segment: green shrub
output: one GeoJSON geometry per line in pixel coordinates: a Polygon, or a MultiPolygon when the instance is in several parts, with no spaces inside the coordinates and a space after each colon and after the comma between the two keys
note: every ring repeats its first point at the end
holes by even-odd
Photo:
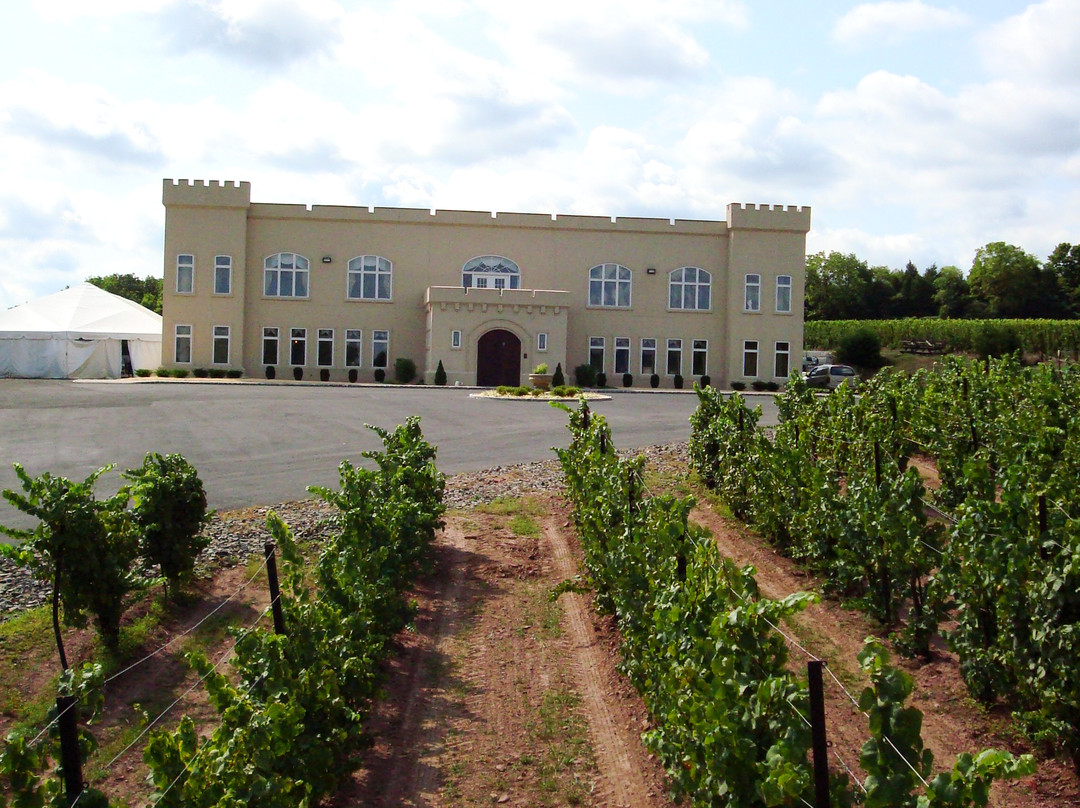
{"type": "Polygon", "coordinates": [[[208,521],[206,493],[195,469],[182,455],[149,453],[140,468],[126,470],[122,476],[132,483],[126,489],[132,499],[132,514],[141,533],[140,552],[147,561],[158,564],[166,581],[166,589],[175,595],[181,583],[189,579],[193,571],[196,557],[209,544],[210,536],[200,534],[202,527],[208,521]]]}
{"type": "Polygon", "coordinates": [[[1021,343],[1018,331],[1013,326],[985,323],[977,331],[973,339],[973,350],[980,359],[985,359],[989,357],[999,357],[1018,353],[1021,349],[1021,343]]]}
{"type": "Polygon", "coordinates": [[[534,374],[541,374],[539,375],[547,374],[548,370],[548,363],[541,363],[537,364],[533,371],[534,374]]]}
{"type": "Polygon", "coordinates": [[[172,374],[170,370],[164,367],[159,367],[154,371],[154,375],[158,377],[167,378],[171,376],[172,374]]]}
{"type": "Polygon", "coordinates": [[[700,387],[705,388],[711,386],[711,379],[709,375],[703,375],[700,379],[700,387]]]}
{"type": "Polygon", "coordinates": [[[553,395],[561,397],[575,397],[581,394],[580,388],[572,386],[560,385],[552,388],[553,395]]]}
{"type": "Polygon", "coordinates": [[[190,372],[188,369],[180,368],[172,371],[172,376],[180,379],[188,377],[190,372]]]}
{"type": "Polygon", "coordinates": [[[197,378],[206,378],[211,375],[209,370],[200,367],[193,370],[192,375],[197,378]]]}
{"type": "Polygon", "coordinates": [[[622,375],[622,383],[624,388],[630,388],[633,384],[633,375],[628,372],[622,375]]]}
{"type": "Polygon", "coordinates": [[[607,387],[607,380],[606,373],[601,371],[596,374],[596,386],[602,388],[607,387]]]}
{"type": "Polygon", "coordinates": [[[210,369],[209,369],[208,373],[211,378],[218,379],[225,378],[227,371],[227,369],[219,367],[215,367],[210,369]]]}
{"type": "Polygon", "coordinates": [[[275,379],[276,373],[276,368],[273,366],[266,366],[265,371],[265,375],[266,379],[271,380],[275,379]]]}
{"type": "Polygon", "coordinates": [[[846,335],[841,340],[836,355],[837,362],[869,369],[879,368],[885,363],[881,353],[881,340],[876,332],[868,328],[860,328],[846,335]]]}
{"type": "Polygon", "coordinates": [[[394,377],[397,382],[401,384],[408,384],[416,377],[417,371],[416,363],[412,360],[406,357],[399,357],[395,360],[394,367],[394,377]]]}
{"type": "Polygon", "coordinates": [[[767,391],[774,392],[779,390],[779,385],[776,381],[770,380],[765,383],[765,390],[767,391]]]}
{"type": "Polygon", "coordinates": [[[242,369],[229,369],[226,373],[227,378],[232,379],[238,379],[242,377],[243,373],[242,369]]]}
{"type": "Polygon", "coordinates": [[[145,368],[140,368],[135,371],[135,374],[137,377],[144,378],[148,377],[152,375],[152,370],[145,368]]]}
{"type": "Polygon", "coordinates": [[[447,375],[441,360],[439,360],[434,379],[434,384],[444,386],[447,384],[447,375]]]}
{"type": "Polygon", "coordinates": [[[302,367],[297,366],[293,368],[293,374],[294,380],[299,381],[303,379],[304,371],[302,367]]]}
{"type": "Polygon", "coordinates": [[[675,389],[683,390],[684,382],[684,377],[680,374],[675,374],[673,381],[675,389]]]}
{"type": "Polygon", "coordinates": [[[658,389],[660,382],[660,376],[654,372],[650,377],[650,387],[653,389],[658,389]]]}
{"type": "Polygon", "coordinates": [[[527,396],[532,394],[532,388],[525,386],[518,386],[516,387],[512,387],[510,391],[511,395],[517,397],[527,396]]]}
{"type": "Polygon", "coordinates": [[[760,392],[766,390],[766,382],[760,379],[756,379],[751,382],[751,388],[756,391],[760,392]]]}
{"type": "Polygon", "coordinates": [[[330,378],[330,370],[327,368],[321,368],[320,371],[320,380],[323,382],[328,382],[330,378]]]}
{"type": "Polygon", "coordinates": [[[730,386],[732,390],[737,391],[742,391],[746,389],[746,385],[744,381],[731,381],[730,386]]]}
{"type": "Polygon", "coordinates": [[[566,385],[565,377],[561,367],[561,363],[557,363],[555,371],[553,375],[552,382],[552,387],[560,387],[566,385]]]}
{"type": "Polygon", "coordinates": [[[358,378],[358,370],[355,368],[350,368],[348,372],[348,380],[351,384],[357,382],[358,378]]]}
{"type": "Polygon", "coordinates": [[[596,369],[590,364],[583,364],[575,367],[574,372],[575,379],[577,386],[582,388],[595,386],[597,377],[596,369]]]}

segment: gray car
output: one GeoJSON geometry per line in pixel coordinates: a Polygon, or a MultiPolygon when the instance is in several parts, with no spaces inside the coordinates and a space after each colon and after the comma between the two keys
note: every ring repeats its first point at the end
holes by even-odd
{"type": "Polygon", "coordinates": [[[836,364],[827,364],[818,366],[803,374],[804,379],[810,388],[833,390],[843,384],[853,385],[856,381],[857,377],[856,371],[848,365],[836,364]]]}

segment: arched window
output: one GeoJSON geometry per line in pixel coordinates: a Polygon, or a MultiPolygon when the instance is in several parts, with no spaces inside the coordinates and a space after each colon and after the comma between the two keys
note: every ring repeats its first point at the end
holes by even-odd
{"type": "Polygon", "coordinates": [[[309,294],[309,260],[300,255],[284,252],[269,256],[264,261],[264,295],[268,297],[283,297],[306,298],[309,294]]]}
{"type": "Polygon", "coordinates": [[[373,255],[364,255],[353,258],[348,262],[347,281],[347,295],[348,299],[373,300],[390,300],[392,293],[392,264],[388,259],[373,255]]]}
{"type": "Polygon", "coordinates": [[[590,268],[589,273],[589,293],[588,306],[605,307],[630,308],[631,304],[632,271],[625,267],[611,262],[590,268]]]}
{"type": "Polygon", "coordinates": [[[711,273],[703,269],[692,267],[683,267],[672,271],[669,275],[669,308],[685,310],[709,310],[711,306],[711,273]]]}
{"type": "Polygon", "coordinates": [[[517,289],[521,288],[520,267],[513,261],[507,258],[499,256],[488,255],[475,258],[467,262],[462,269],[462,287],[467,288],[478,288],[517,289]]]}

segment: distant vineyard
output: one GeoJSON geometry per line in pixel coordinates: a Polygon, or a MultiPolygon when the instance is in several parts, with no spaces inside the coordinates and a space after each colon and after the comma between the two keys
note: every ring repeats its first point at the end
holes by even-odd
{"type": "Polygon", "coordinates": [[[807,349],[835,350],[846,335],[858,329],[869,329],[879,336],[884,346],[900,349],[903,340],[926,340],[946,343],[951,351],[973,351],[981,335],[988,329],[1010,329],[1015,333],[1024,352],[1048,357],[1060,353],[1076,358],[1080,352],[1080,320],[945,320],[929,318],[907,318],[892,320],[853,320],[809,321],[804,324],[804,343],[807,349]]]}

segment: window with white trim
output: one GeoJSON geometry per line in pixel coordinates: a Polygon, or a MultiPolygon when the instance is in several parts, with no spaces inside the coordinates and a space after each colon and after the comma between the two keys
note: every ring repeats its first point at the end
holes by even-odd
{"type": "Polygon", "coordinates": [[[462,332],[459,330],[452,330],[451,335],[451,349],[460,349],[462,345],[462,332]]]}
{"type": "Polygon", "coordinates": [[[265,365],[277,365],[279,354],[279,327],[263,327],[262,332],[262,363],[265,365]]]}
{"type": "Polygon", "coordinates": [[[330,367],[333,365],[334,333],[333,329],[329,329],[319,328],[317,334],[317,366],[322,367],[330,367]]]}
{"type": "Polygon", "coordinates": [[[367,300],[392,300],[392,263],[384,257],[373,255],[364,255],[353,258],[348,262],[347,279],[347,295],[348,299],[367,300]]]}
{"type": "Polygon", "coordinates": [[[692,341],[692,375],[697,376],[704,376],[708,374],[707,366],[708,346],[708,340],[696,339],[692,341]]]}
{"type": "Polygon", "coordinates": [[[306,328],[290,328],[290,365],[295,366],[302,366],[306,365],[306,328]]]}
{"type": "Polygon", "coordinates": [[[309,279],[310,263],[304,256],[292,253],[280,253],[264,258],[264,296],[269,297],[296,298],[307,298],[309,293],[309,279]]]}
{"type": "Polygon", "coordinates": [[[176,292],[179,294],[193,294],[194,256],[191,254],[178,254],[176,265],[176,292]]]}
{"type": "Polygon", "coordinates": [[[745,340],[743,344],[743,377],[758,377],[758,341],[754,340],[745,340]]]}
{"type": "Polygon", "coordinates": [[[548,349],[548,334],[545,332],[541,332],[537,334],[537,352],[546,352],[548,349]]]}
{"type": "Polygon", "coordinates": [[[346,353],[345,362],[346,367],[357,368],[361,367],[362,351],[362,329],[347,329],[345,349],[346,353]]]}
{"type": "Polygon", "coordinates": [[[606,263],[590,268],[589,273],[589,292],[588,305],[594,307],[630,308],[631,304],[631,295],[632,273],[628,268],[614,263],[606,263]]]}
{"type": "Polygon", "coordinates": [[[185,324],[176,324],[174,334],[174,361],[179,364],[191,364],[193,326],[185,324]]]}
{"type": "Polygon", "coordinates": [[[702,311],[709,310],[711,306],[711,273],[703,269],[688,266],[679,268],[669,273],[669,308],[677,310],[697,310],[702,311]]]}
{"type": "Polygon", "coordinates": [[[760,311],[761,276],[758,274],[745,274],[744,312],[756,312],[760,311]]]}
{"type": "Polygon", "coordinates": [[[384,368],[388,367],[389,344],[389,330],[372,330],[372,366],[375,368],[384,368]]]}
{"type": "Polygon", "coordinates": [[[667,344],[666,367],[666,374],[670,376],[681,374],[682,368],[682,339],[668,339],[667,344]]]}
{"type": "Polygon", "coordinates": [[[219,295],[231,295],[232,257],[227,255],[216,255],[214,261],[214,294],[219,295]]]}
{"type": "Polygon", "coordinates": [[[228,364],[230,360],[230,326],[213,326],[213,349],[212,358],[213,364],[228,364]]]}
{"type": "Polygon", "coordinates": [[[641,349],[640,366],[641,374],[650,376],[656,372],[656,338],[641,338],[641,349]]]}
{"type": "Polygon", "coordinates": [[[521,280],[520,269],[517,263],[503,256],[487,255],[474,258],[464,264],[462,268],[462,287],[467,288],[482,288],[517,289],[521,288],[521,280]]]}
{"type": "Polygon", "coordinates": [[[630,350],[631,342],[629,337],[615,337],[614,373],[619,374],[624,374],[630,372],[630,350]]]}
{"type": "Polygon", "coordinates": [[[792,309],[792,277],[789,275],[778,275],[776,282],[776,291],[775,310],[779,313],[790,313],[792,309]]]}
{"type": "Polygon", "coordinates": [[[605,363],[605,337],[590,337],[589,344],[589,365],[598,372],[604,372],[605,363]]]}
{"type": "Polygon", "coordinates": [[[774,377],[779,378],[788,378],[790,371],[790,343],[786,342],[776,342],[775,347],[774,370],[774,377]]]}

